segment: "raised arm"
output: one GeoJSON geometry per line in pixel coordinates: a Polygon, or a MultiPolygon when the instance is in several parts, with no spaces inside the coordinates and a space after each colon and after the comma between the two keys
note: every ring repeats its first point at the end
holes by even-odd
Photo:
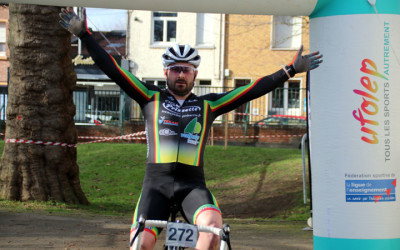
{"type": "Polygon", "coordinates": [[[322,63],[322,56],[318,51],[302,56],[303,49],[302,45],[293,60],[293,61],[283,68],[274,73],[259,79],[247,85],[235,89],[231,91],[219,94],[213,94],[205,95],[205,98],[209,100],[210,107],[217,116],[230,111],[247,102],[262,96],[268,93],[293,76],[297,73],[307,72],[316,68],[322,63]]]}
{"type": "Polygon", "coordinates": [[[68,7],[65,9],[63,8],[60,14],[60,19],[59,23],[66,29],[79,38],[85,45],[90,55],[100,69],[115,82],[132,98],[140,104],[142,104],[150,99],[157,89],[158,88],[150,84],[150,86],[143,83],[128,71],[120,67],[113,57],[100,47],[93,37],[90,31],[88,30],[86,20],[86,11],[84,8],[82,12],[83,16],[81,20],[72,9],[73,8],[68,7]]]}

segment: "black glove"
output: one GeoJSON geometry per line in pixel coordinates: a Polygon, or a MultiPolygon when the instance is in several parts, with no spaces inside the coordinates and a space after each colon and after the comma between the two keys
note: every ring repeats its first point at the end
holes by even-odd
{"type": "Polygon", "coordinates": [[[302,56],[303,49],[303,45],[301,45],[301,46],[292,62],[285,68],[289,75],[292,77],[297,73],[308,72],[306,71],[312,70],[318,67],[323,61],[324,60],[319,60],[324,56],[318,52],[320,51],[313,52],[306,55],[302,56]]]}
{"type": "Polygon", "coordinates": [[[78,17],[71,7],[67,7],[66,9],[62,8],[61,10],[59,23],[60,23],[62,27],[66,29],[73,34],[78,37],[82,37],[86,32],[90,33],[87,28],[86,15],[86,10],[84,7],[82,11],[83,16],[82,20],[78,17]]]}

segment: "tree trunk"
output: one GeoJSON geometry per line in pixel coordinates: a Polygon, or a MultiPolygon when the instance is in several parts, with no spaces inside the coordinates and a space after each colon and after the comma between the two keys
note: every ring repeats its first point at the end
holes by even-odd
{"type": "MultiPolygon", "coordinates": [[[[76,82],[76,76],[73,70],[70,45],[70,34],[61,27],[58,22],[58,14],[61,8],[46,6],[10,4],[9,37],[8,43],[10,50],[10,79],[7,110],[6,139],[19,139],[77,144],[77,134],[73,118],[75,114],[75,107],[73,103],[73,92],[76,82]]],[[[41,201],[56,200],[76,204],[89,204],[80,186],[79,173],[79,168],[76,162],[77,156],[76,148],[72,147],[41,145],[6,143],[0,165],[0,197],[4,199],[24,201],[33,200],[41,201]]]]}

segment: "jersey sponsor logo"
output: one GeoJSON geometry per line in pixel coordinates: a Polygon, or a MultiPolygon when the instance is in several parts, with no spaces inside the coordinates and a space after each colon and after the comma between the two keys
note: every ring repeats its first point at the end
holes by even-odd
{"type": "Polygon", "coordinates": [[[166,128],[159,130],[159,135],[166,136],[171,136],[176,135],[178,134],[174,131],[170,129],[166,128]]]}
{"type": "Polygon", "coordinates": [[[185,138],[187,139],[187,143],[191,144],[196,145],[199,143],[200,136],[197,134],[200,134],[202,127],[200,123],[198,122],[197,121],[197,117],[195,118],[193,118],[187,125],[184,130],[184,133],[181,133],[181,138],[185,138]]]}
{"type": "Polygon", "coordinates": [[[164,100],[166,101],[162,104],[165,110],[166,109],[168,111],[175,113],[180,113],[180,109],[179,105],[171,101],[168,100],[164,100]]]}
{"type": "Polygon", "coordinates": [[[182,118],[191,117],[201,117],[201,115],[199,114],[185,114],[187,115],[182,115],[182,118]]]}
{"type": "Polygon", "coordinates": [[[167,114],[173,116],[178,117],[182,116],[178,113],[172,112],[165,110],[160,111],[164,114],[167,114]]]}
{"type": "Polygon", "coordinates": [[[181,107],[177,104],[168,100],[167,100],[162,104],[165,110],[175,113],[181,113],[197,112],[201,111],[201,108],[198,106],[191,106],[183,107],[181,110],[181,107]]]}
{"type": "Polygon", "coordinates": [[[178,126],[179,123],[177,122],[165,119],[165,116],[161,116],[159,120],[159,124],[168,125],[174,126],[178,126]]]}
{"type": "Polygon", "coordinates": [[[198,106],[190,106],[182,108],[182,112],[184,113],[189,112],[196,112],[201,111],[201,108],[198,106]]]}

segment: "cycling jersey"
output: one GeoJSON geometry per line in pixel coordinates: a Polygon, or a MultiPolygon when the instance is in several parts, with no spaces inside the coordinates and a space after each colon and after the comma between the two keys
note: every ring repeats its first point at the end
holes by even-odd
{"type": "MultiPolygon", "coordinates": [[[[86,33],[81,39],[85,44],[91,56],[99,68],[114,81],[133,99],[139,104],[143,112],[146,128],[147,144],[148,148],[146,173],[141,197],[135,215],[139,211],[148,215],[147,219],[168,219],[170,201],[173,200],[184,205],[183,209],[186,217],[192,217],[205,209],[211,208],[219,211],[217,204],[213,196],[206,188],[203,169],[203,160],[204,150],[212,123],[220,115],[230,111],[251,100],[260,97],[274,89],[289,78],[282,69],[270,75],[261,78],[249,84],[224,93],[214,93],[198,96],[192,93],[185,100],[182,105],[166,90],[154,85],[143,83],[128,71],[121,68],[111,56],[98,45],[90,34],[86,33]]],[[[187,218],[191,223],[195,223],[195,218],[187,218]]]]}
{"type": "Polygon", "coordinates": [[[177,101],[167,90],[154,85],[143,83],[128,71],[119,67],[114,58],[103,50],[95,41],[92,36],[87,33],[81,39],[85,43],[90,54],[100,69],[114,81],[133,99],[138,102],[143,112],[146,127],[148,148],[147,163],[164,164],[171,164],[180,163],[193,166],[202,167],[204,150],[211,126],[216,117],[230,111],[251,100],[259,97],[269,92],[289,78],[282,69],[271,75],[259,79],[249,84],[224,93],[213,93],[200,96],[192,94],[186,99],[181,107],[177,101]]]}

